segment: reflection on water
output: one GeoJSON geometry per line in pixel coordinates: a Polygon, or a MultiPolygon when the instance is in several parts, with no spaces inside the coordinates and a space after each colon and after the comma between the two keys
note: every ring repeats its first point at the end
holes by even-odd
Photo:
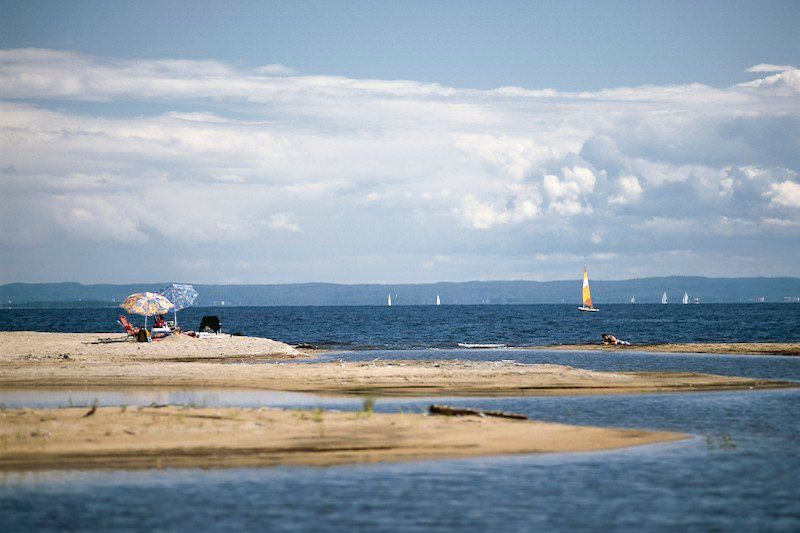
{"type": "Polygon", "coordinates": [[[352,398],[317,395],[279,391],[236,389],[196,389],[163,387],[153,388],[142,387],[102,388],[55,388],[43,390],[21,389],[10,389],[0,390],[0,404],[10,408],[22,407],[37,408],[49,408],[91,405],[96,402],[100,406],[138,406],[154,404],[184,405],[198,407],[237,406],[242,407],[277,406],[283,407],[316,406],[321,403],[346,406],[357,401],[352,398]]]}

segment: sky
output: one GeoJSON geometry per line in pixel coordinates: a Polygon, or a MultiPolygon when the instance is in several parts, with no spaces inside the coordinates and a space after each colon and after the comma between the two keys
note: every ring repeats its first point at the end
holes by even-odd
{"type": "Polygon", "coordinates": [[[58,281],[93,283],[184,281],[201,283],[382,282],[390,283],[499,279],[578,279],[585,265],[597,280],[671,275],[800,277],[800,2],[205,2],[0,2],[0,283],[58,281]]]}

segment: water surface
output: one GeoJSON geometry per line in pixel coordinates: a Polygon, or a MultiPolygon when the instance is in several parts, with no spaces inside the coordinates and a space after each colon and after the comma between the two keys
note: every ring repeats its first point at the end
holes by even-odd
{"type": "MultiPolygon", "coordinates": [[[[784,304],[710,304],[696,305],[619,304],[604,306],[600,313],[579,313],[574,305],[508,305],[428,306],[256,307],[190,308],[179,312],[179,321],[184,327],[197,328],[202,315],[219,315],[227,332],[266,337],[294,344],[309,343],[322,347],[360,349],[456,348],[460,344],[500,344],[520,346],[599,342],[601,333],[608,332],[634,343],[689,342],[800,341],[800,305],[784,304]]],[[[53,309],[0,309],[0,330],[24,330],[74,332],[122,331],[114,322],[123,310],[110,308],[77,310],[53,309]]],[[[141,317],[131,317],[135,324],[143,323],[141,317]]]]}

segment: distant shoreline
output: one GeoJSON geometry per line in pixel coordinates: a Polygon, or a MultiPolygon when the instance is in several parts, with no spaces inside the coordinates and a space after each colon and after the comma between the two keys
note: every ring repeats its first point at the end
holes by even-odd
{"type": "MultiPolygon", "coordinates": [[[[16,305],[0,304],[0,310],[64,310],[119,309],[119,302],[94,302],[87,304],[82,302],[67,301],[50,303],[42,305],[38,302],[27,302],[16,305]]],[[[285,304],[250,304],[196,305],[195,308],[217,309],[236,308],[283,308],[287,307],[296,308],[356,307],[369,307],[382,308],[387,307],[385,303],[335,303],[313,304],[285,304]]],[[[481,303],[472,302],[468,303],[450,303],[441,306],[437,306],[431,303],[394,303],[392,308],[403,307],[413,308],[420,307],[443,307],[518,306],[555,306],[578,307],[582,302],[503,302],[481,303]]],[[[688,307],[708,306],[725,306],[736,305],[751,306],[774,305],[796,305],[800,308],[800,302],[794,301],[767,301],[763,302],[749,301],[715,301],[696,304],[684,304],[688,307]]],[[[680,302],[665,304],[658,302],[610,302],[603,304],[603,307],[631,306],[664,307],[671,308],[684,307],[680,302]]]]}
{"type": "MultiPolygon", "coordinates": [[[[197,306],[317,306],[384,305],[390,293],[394,306],[415,305],[434,305],[438,294],[443,306],[492,304],[511,305],[576,303],[580,298],[580,271],[576,271],[574,279],[547,281],[517,280],[471,281],[420,283],[328,283],[246,284],[228,285],[195,283],[194,287],[200,294],[197,306]]],[[[620,280],[592,279],[592,298],[598,306],[625,304],[634,296],[638,304],[659,303],[665,291],[671,300],[677,302],[685,292],[693,302],[698,297],[701,303],[800,303],[800,277],[769,277],[712,278],[696,276],[669,276],[620,280]]],[[[65,281],[65,283],[11,283],[0,285],[0,300],[1,304],[37,304],[41,302],[121,302],[130,294],[144,290],[157,291],[169,283],[84,284],[65,281]]]]}

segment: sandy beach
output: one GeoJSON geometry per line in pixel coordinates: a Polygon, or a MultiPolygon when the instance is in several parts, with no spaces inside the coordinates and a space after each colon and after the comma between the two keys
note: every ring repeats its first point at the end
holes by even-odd
{"type": "Polygon", "coordinates": [[[784,355],[793,356],[800,355],[800,343],[776,343],[732,342],[730,343],[671,343],[619,346],[595,344],[561,345],[548,346],[547,349],[560,350],[591,350],[614,351],[637,351],[667,353],[693,353],[745,355],[784,355]]]}
{"type": "Polygon", "coordinates": [[[55,359],[69,359],[77,361],[107,362],[114,361],[148,361],[215,360],[237,358],[256,358],[283,359],[303,356],[302,352],[285,343],[264,338],[224,335],[214,335],[203,338],[196,338],[185,335],[174,335],[148,343],[138,343],[127,335],[116,333],[58,333],[26,332],[0,332],[0,362],[20,360],[29,361],[43,361],[55,359]]]}
{"type": "Polygon", "coordinates": [[[598,428],[493,418],[433,416],[418,414],[390,414],[268,409],[203,409],[170,406],[161,408],[140,408],[100,407],[89,417],[86,408],[45,409],[0,409],[0,471],[64,469],[203,467],[231,467],[285,465],[326,465],[530,453],[599,451],[688,438],[680,433],[598,428]]]}
{"type": "Polygon", "coordinates": [[[572,395],[644,393],[776,388],[796,386],[785,382],[681,372],[599,372],[552,364],[522,364],[511,361],[468,361],[456,360],[430,361],[310,362],[296,365],[284,359],[303,356],[290,346],[272,341],[239,337],[214,340],[181,339],[174,342],[91,344],[98,334],[0,333],[0,388],[25,388],[77,386],[161,386],[246,388],[318,393],[407,396],[453,395],[472,396],[572,395]],[[238,345],[251,346],[249,356],[238,345]],[[66,358],[58,352],[71,354],[66,358]]]}

